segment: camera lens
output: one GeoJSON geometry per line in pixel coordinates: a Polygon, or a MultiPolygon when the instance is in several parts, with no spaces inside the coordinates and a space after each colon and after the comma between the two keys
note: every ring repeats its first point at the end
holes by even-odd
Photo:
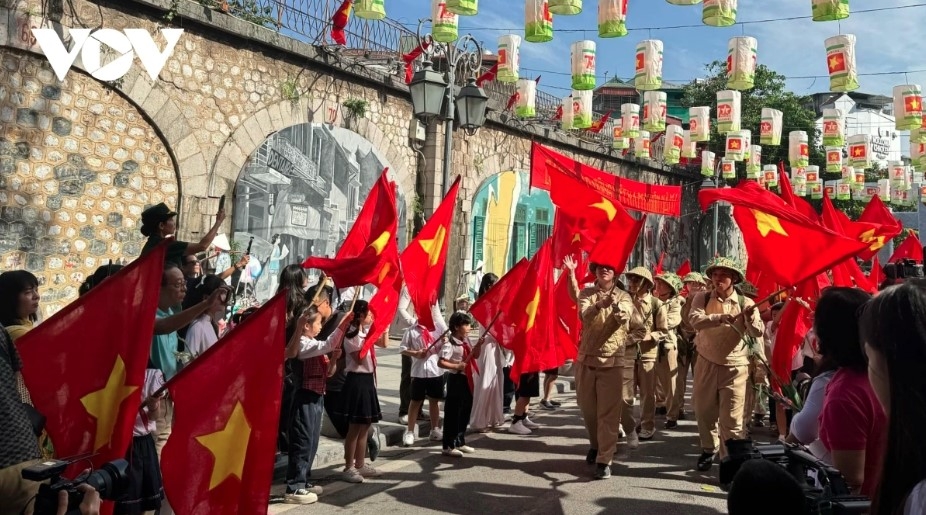
{"type": "Polygon", "coordinates": [[[129,466],[128,462],[123,459],[118,459],[105,464],[101,468],[94,471],[87,477],[86,483],[98,491],[102,499],[114,500],[122,496],[127,488],[128,484],[127,470],[129,466]]]}

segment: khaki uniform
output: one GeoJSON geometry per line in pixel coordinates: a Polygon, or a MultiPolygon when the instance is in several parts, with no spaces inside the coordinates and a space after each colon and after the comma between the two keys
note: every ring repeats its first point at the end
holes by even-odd
{"type": "Polygon", "coordinates": [[[675,403],[675,393],[677,385],[678,367],[678,329],[680,325],[682,309],[685,303],[685,298],[677,295],[665,301],[665,307],[667,327],[667,337],[658,355],[656,365],[657,389],[657,406],[660,406],[660,398],[662,406],[666,408],[667,420],[677,420],[678,407],[675,403]]]}
{"type": "MultiPolygon", "coordinates": [[[[741,439],[745,437],[743,423],[748,367],[747,344],[734,329],[720,322],[721,314],[739,315],[741,301],[744,309],[754,305],[753,301],[747,298],[740,299],[739,294],[734,291],[727,299],[720,299],[713,293],[703,293],[693,297],[689,319],[691,326],[697,331],[696,344],[699,355],[695,371],[693,398],[702,449],[706,452],[717,452],[718,448],[722,457],[726,456],[726,446],[719,444],[731,439],[741,439]]],[[[764,325],[755,310],[749,320],[737,319],[736,328],[743,334],[754,337],[762,336],[764,325]]]]}
{"type": "Polygon", "coordinates": [[[583,324],[575,371],[577,399],[589,437],[590,447],[598,451],[596,463],[610,465],[616,451],[621,414],[621,403],[618,395],[623,381],[623,371],[620,365],[624,356],[627,337],[627,326],[633,307],[630,295],[618,288],[608,291],[601,290],[596,286],[582,289],[578,296],[579,312],[583,324]],[[609,294],[613,301],[611,306],[599,310],[594,304],[609,294]]]}
{"type": "Polygon", "coordinates": [[[743,416],[743,423],[744,427],[750,426],[753,415],[764,415],[766,411],[763,400],[764,395],[760,396],[757,390],[760,386],[767,384],[767,373],[765,367],[761,362],[766,360],[765,351],[764,337],[760,337],[756,339],[756,346],[747,350],[749,364],[747,372],[747,381],[745,405],[743,416]]]}
{"type": "Polygon", "coordinates": [[[624,356],[624,372],[622,395],[623,399],[622,420],[627,419],[626,423],[622,423],[626,433],[635,430],[635,422],[632,426],[629,421],[634,421],[633,408],[635,393],[635,383],[639,380],[641,403],[641,430],[652,432],[656,428],[654,423],[656,394],[655,388],[656,376],[655,366],[658,356],[660,343],[667,339],[668,327],[666,316],[666,307],[662,301],[648,293],[633,300],[633,310],[629,325],[628,353],[624,356]],[[633,372],[628,375],[628,369],[633,372]]]}
{"type": "Polygon", "coordinates": [[[677,420],[685,408],[685,396],[687,389],[687,382],[689,371],[694,372],[697,354],[694,344],[696,332],[690,323],[691,296],[681,307],[681,322],[679,328],[678,350],[677,354],[678,362],[675,395],[673,405],[676,410],[674,414],[670,411],[666,417],[670,420],[677,420]]]}

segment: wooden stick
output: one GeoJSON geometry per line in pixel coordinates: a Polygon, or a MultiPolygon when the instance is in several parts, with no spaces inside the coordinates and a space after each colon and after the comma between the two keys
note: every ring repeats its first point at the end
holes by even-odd
{"type": "MultiPolygon", "coordinates": [[[[314,305],[321,293],[326,287],[329,279],[326,275],[323,275],[321,281],[317,284],[316,289],[312,298],[309,304],[314,305]]],[[[352,311],[353,306],[352,304],[351,309],[352,311]]],[[[355,299],[356,297],[356,291],[355,293],[355,299]]]]}
{"type": "Polygon", "coordinates": [[[348,312],[353,312],[354,306],[355,308],[356,303],[359,299],[360,295],[360,291],[361,287],[359,286],[355,286],[354,289],[354,293],[352,301],[349,308],[348,312]]]}

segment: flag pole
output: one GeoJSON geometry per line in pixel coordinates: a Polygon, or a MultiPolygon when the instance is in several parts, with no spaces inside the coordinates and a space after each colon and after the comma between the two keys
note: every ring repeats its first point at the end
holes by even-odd
{"type": "MultiPolygon", "coordinates": [[[[315,291],[313,296],[309,304],[313,306],[318,299],[321,293],[326,287],[329,280],[328,276],[323,275],[321,280],[318,284],[315,291]]],[[[350,307],[353,308],[353,305],[350,307]]],[[[355,294],[356,297],[356,291],[355,294]]]]}

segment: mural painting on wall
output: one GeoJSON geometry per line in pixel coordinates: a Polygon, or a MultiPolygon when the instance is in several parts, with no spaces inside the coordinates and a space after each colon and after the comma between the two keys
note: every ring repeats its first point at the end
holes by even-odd
{"type": "Polygon", "coordinates": [[[484,181],[474,196],[472,215],[472,259],[476,273],[471,276],[469,282],[469,295],[474,298],[483,273],[492,273],[501,276],[523,257],[530,258],[552,233],[554,208],[547,191],[529,188],[529,174],[525,172],[507,171],[496,174],[484,181]]]}
{"type": "MultiPolygon", "coordinates": [[[[309,256],[333,257],[347,234],[374,183],[389,163],[370,141],[350,130],[326,124],[307,123],[288,127],[266,139],[249,158],[237,181],[234,196],[233,245],[243,252],[253,236],[251,264],[235,284],[237,292],[260,301],[270,298],[277,288],[281,271],[286,265],[302,263],[309,256]]],[[[404,198],[399,191],[397,198],[399,215],[398,246],[404,248],[406,236],[404,198]]]]}
{"type": "Polygon", "coordinates": [[[644,248],[642,265],[651,270],[655,268],[661,256],[665,253],[664,270],[674,270],[691,256],[692,241],[696,233],[691,217],[677,217],[649,214],[645,223],[643,231],[643,242],[644,248]]]}
{"type": "Polygon", "coordinates": [[[36,275],[40,284],[40,318],[45,318],[76,298],[80,283],[98,267],[111,261],[122,264],[137,257],[145,240],[138,230],[140,214],[146,206],[164,201],[173,209],[177,206],[178,182],[173,163],[161,139],[137,109],[117,93],[81,72],[71,71],[64,82],[59,81],[44,58],[5,47],[0,63],[3,72],[0,76],[0,270],[26,269],[36,275]]]}

